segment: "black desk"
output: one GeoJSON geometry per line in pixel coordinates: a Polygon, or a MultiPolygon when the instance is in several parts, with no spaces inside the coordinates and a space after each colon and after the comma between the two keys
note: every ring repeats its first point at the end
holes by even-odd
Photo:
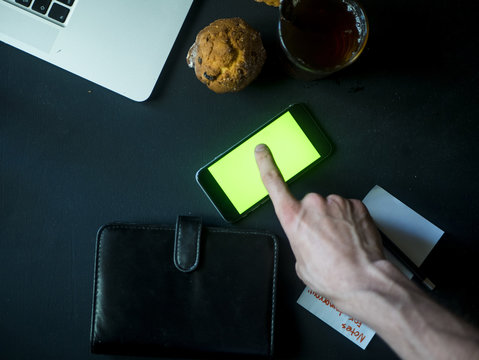
{"type": "MultiPolygon", "coordinates": [[[[150,101],[138,104],[1,43],[0,53],[0,359],[99,359],[89,353],[89,340],[95,236],[100,224],[115,221],[174,223],[177,214],[200,214],[208,225],[225,225],[195,182],[194,173],[204,163],[293,102],[306,102],[335,144],[335,155],[291,186],[298,198],[311,191],[361,198],[377,183],[450,234],[433,249],[422,268],[437,283],[436,299],[476,324],[479,320],[479,308],[472,293],[477,281],[479,190],[478,143],[479,119],[477,58],[479,43],[474,19],[479,6],[453,0],[429,2],[395,0],[387,2],[364,1],[370,19],[371,34],[367,49],[355,65],[325,80],[313,82],[295,81],[279,73],[275,53],[276,9],[247,0],[228,1],[196,0],[150,101]],[[261,32],[270,57],[259,79],[238,94],[216,95],[197,81],[184,58],[198,31],[217,18],[240,16],[261,32]]],[[[235,226],[270,229],[281,236],[276,357],[298,359],[395,358],[393,351],[377,336],[364,352],[295,303],[303,287],[294,272],[294,259],[269,202],[235,226]]]]}

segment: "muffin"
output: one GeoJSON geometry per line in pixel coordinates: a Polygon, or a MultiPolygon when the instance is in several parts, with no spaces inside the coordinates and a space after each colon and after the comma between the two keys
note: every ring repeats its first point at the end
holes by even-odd
{"type": "Polygon", "coordinates": [[[263,2],[268,5],[272,6],[279,7],[280,3],[280,0],[254,0],[257,2],[263,2]]]}
{"type": "Polygon", "coordinates": [[[190,67],[194,68],[197,78],[216,93],[236,92],[242,90],[258,76],[266,59],[266,53],[259,33],[240,18],[229,18],[216,20],[199,32],[187,55],[187,62],[190,67]]]}

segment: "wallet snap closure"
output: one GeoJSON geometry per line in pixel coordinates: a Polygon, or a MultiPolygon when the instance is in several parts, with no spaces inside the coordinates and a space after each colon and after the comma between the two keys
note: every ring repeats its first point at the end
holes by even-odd
{"type": "Polygon", "coordinates": [[[200,217],[184,216],[178,216],[176,226],[175,234],[174,257],[174,263],[177,269],[183,272],[192,272],[197,268],[199,263],[200,241],[202,225],[202,221],[200,217]]]}

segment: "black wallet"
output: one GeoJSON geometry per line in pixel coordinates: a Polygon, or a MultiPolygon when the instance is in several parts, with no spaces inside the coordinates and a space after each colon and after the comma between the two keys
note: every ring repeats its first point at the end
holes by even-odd
{"type": "Polygon", "coordinates": [[[273,352],[275,302],[278,253],[277,239],[271,233],[230,228],[203,227],[200,218],[179,216],[175,226],[163,226],[114,223],[102,226],[98,232],[97,239],[91,331],[91,350],[95,353],[184,357],[271,357],[273,352]]]}

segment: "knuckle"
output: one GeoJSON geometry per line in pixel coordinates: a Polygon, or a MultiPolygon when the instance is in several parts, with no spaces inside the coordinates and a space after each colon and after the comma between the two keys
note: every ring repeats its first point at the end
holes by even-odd
{"type": "Polygon", "coordinates": [[[309,193],[305,195],[303,199],[303,202],[314,205],[323,205],[324,203],[324,198],[320,195],[316,193],[309,193]]]}
{"type": "Polygon", "coordinates": [[[270,169],[268,169],[263,175],[263,180],[266,182],[272,182],[276,181],[279,177],[279,172],[274,168],[270,169]]]}
{"type": "Polygon", "coordinates": [[[346,203],[346,199],[340,196],[335,194],[330,194],[332,195],[328,195],[326,199],[329,204],[334,203],[340,206],[344,206],[346,203]]]}
{"type": "Polygon", "coordinates": [[[367,208],[363,202],[357,199],[352,199],[350,200],[349,200],[355,209],[361,214],[369,214],[369,212],[367,208]]]}
{"type": "Polygon", "coordinates": [[[279,206],[275,206],[275,210],[277,215],[286,231],[291,228],[297,223],[298,213],[298,205],[296,201],[289,201],[287,202],[282,202],[279,206]]]}

